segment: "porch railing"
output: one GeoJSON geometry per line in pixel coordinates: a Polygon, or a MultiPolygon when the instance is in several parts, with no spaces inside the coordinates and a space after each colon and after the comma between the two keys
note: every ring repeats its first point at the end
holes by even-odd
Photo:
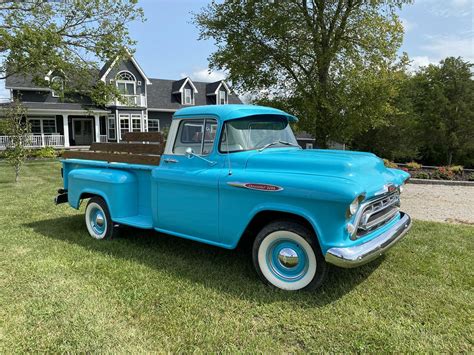
{"type": "MultiPolygon", "coordinates": [[[[64,147],[64,136],[57,134],[33,134],[28,136],[26,146],[29,148],[52,147],[64,147]]],[[[7,136],[0,136],[0,149],[5,149],[11,141],[11,137],[7,136]]]]}
{"type": "Polygon", "coordinates": [[[122,106],[133,107],[137,106],[138,107],[146,107],[147,105],[146,95],[121,95],[121,98],[110,103],[111,105],[122,106]]]}

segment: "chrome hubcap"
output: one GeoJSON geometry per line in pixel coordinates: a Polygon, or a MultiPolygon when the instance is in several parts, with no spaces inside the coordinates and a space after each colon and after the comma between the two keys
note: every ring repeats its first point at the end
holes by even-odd
{"type": "Polygon", "coordinates": [[[294,250],[290,248],[283,248],[278,254],[278,258],[279,260],[282,265],[288,268],[292,268],[297,266],[299,262],[299,258],[297,252],[294,250]]]}
{"type": "Polygon", "coordinates": [[[104,224],[104,216],[103,218],[102,214],[97,214],[96,218],[95,223],[98,227],[102,227],[104,224]]]}

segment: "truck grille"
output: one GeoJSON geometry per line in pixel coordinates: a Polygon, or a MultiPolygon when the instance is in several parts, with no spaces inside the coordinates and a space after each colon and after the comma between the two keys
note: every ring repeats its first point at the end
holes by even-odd
{"type": "Polygon", "coordinates": [[[362,209],[357,230],[357,237],[360,237],[382,226],[391,220],[399,213],[400,197],[398,190],[397,192],[387,194],[381,197],[377,198],[361,207],[362,209]]]}

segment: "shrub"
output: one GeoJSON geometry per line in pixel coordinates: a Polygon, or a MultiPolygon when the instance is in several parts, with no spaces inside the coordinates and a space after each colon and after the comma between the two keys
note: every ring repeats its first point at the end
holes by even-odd
{"type": "Polygon", "coordinates": [[[422,171],[417,171],[419,172],[412,172],[411,174],[412,178],[425,179],[430,179],[430,174],[426,172],[422,171]]]}
{"type": "Polygon", "coordinates": [[[457,165],[456,166],[452,166],[448,167],[448,170],[454,173],[455,174],[462,174],[463,170],[463,166],[457,165]]]}
{"type": "Polygon", "coordinates": [[[55,149],[51,147],[45,147],[43,148],[30,150],[28,156],[34,158],[55,158],[57,157],[57,153],[55,149]]]}
{"type": "Polygon", "coordinates": [[[432,176],[434,177],[432,178],[443,180],[453,180],[455,174],[447,168],[445,167],[439,167],[439,168],[435,170],[432,176]]]}
{"type": "Polygon", "coordinates": [[[422,168],[422,165],[416,162],[413,161],[406,164],[406,165],[408,169],[413,170],[418,170],[422,168]]]}
{"type": "Polygon", "coordinates": [[[388,168],[398,168],[398,165],[395,163],[387,159],[383,159],[384,163],[384,165],[388,168]]]}
{"type": "Polygon", "coordinates": [[[470,173],[467,177],[467,180],[470,181],[474,181],[474,173],[470,173]]]}

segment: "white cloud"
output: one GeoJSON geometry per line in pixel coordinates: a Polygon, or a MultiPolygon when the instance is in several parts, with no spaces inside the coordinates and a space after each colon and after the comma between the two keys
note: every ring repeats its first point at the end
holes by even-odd
{"type": "Polygon", "coordinates": [[[437,62],[431,59],[427,56],[416,56],[411,58],[410,57],[411,62],[410,65],[411,69],[415,71],[421,67],[424,67],[430,65],[428,64],[433,64],[437,62]]]}
{"type": "Polygon", "coordinates": [[[447,1],[431,0],[417,0],[417,4],[423,4],[427,11],[434,15],[438,17],[446,18],[453,17],[461,17],[472,16],[472,0],[451,0],[447,1]]]}
{"type": "Polygon", "coordinates": [[[404,18],[400,18],[400,20],[404,29],[405,33],[410,31],[417,26],[416,25],[416,24],[404,18]]]}
{"type": "Polygon", "coordinates": [[[421,46],[421,48],[427,51],[432,53],[431,57],[435,58],[436,60],[440,60],[450,56],[458,57],[459,56],[468,61],[474,62],[474,37],[472,35],[467,38],[462,38],[453,36],[443,37],[435,37],[431,38],[429,43],[421,46]]]}
{"type": "Polygon", "coordinates": [[[226,77],[225,73],[220,71],[216,71],[210,72],[209,69],[205,68],[204,69],[200,69],[196,70],[189,74],[184,72],[185,73],[181,73],[181,77],[183,78],[185,77],[189,77],[193,80],[197,81],[212,82],[225,79],[226,77]]]}
{"type": "Polygon", "coordinates": [[[466,6],[471,4],[471,0],[452,0],[451,2],[453,6],[458,7],[466,7],[466,6]]]}

